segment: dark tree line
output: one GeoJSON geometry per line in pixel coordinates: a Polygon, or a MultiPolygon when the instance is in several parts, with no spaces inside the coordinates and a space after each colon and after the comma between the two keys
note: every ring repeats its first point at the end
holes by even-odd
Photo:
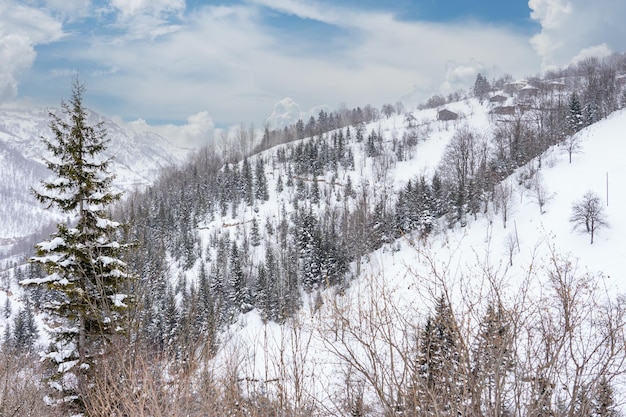
{"type": "MultiPolygon", "coordinates": [[[[380,110],[370,105],[366,105],[363,107],[358,107],[351,109],[343,108],[339,110],[328,112],[320,110],[317,118],[311,116],[306,122],[300,119],[294,124],[286,127],[282,130],[271,130],[266,126],[260,143],[254,152],[259,152],[280,144],[283,144],[306,138],[312,138],[332,131],[350,126],[359,126],[379,119],[381,112],[380,110]]],[[[396,109],[402,109],[401,103],[396,104],[396,109]]],[[[385,113],[390,114],[389,110],[385,113]]]]}

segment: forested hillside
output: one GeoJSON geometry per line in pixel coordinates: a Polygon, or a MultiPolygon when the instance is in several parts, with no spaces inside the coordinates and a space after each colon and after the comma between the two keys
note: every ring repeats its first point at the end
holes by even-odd
{"type": "MultiPolygon", "coordinates": [[[[301,294],[333,286],[344,287],[361,274],[362,257],[407,235],[423,238],[458,226],[462,227],[484,215],[500,216],[505,224],[516,199],[513,182],[501,182],[516,171],[516,181],[538,200],[539,212],[550,197],[540,180],[546,150],[557,144],[573,156],[581,149],[579,131],[619,108],[620,87],[613,63],[591,61],[547,79],[536,79],[518,85],[508,79],[496,80],[487,92],[480,92],[482,79],[477,80],[475,97],[420,110],[397,113],[395,106],[385,107],[385,114],[369,107],[320,114],[281,131],[266,130],[252,153],[242,158],[241,143],[226,149],[203,149],[185,168],[165,174],[148,192],[130,196],[122,214],[133,227],[131,232],[145,250],[136,252],[138,269],[153,274],[150,282],[163,282],[144,302],[163,315],[167,304],[180,297],[177,313],[185,317],[185,308],[196,308],[192,295],[209,304],[200,308],[211,310],[209,327],[220,327],[256,307],[266,319],[281,322],[301,305],[301,294]],[[445,108],[459,118],[439,121],[438,112],[445,108]],[[504,97],[506,101],[491,101],[489,97],[504,97]]],[[[158,331],[151,338],[175,341],[161,336],[176,329],[159,329],[159,323],[174,322],[158,316],[149,328],[158,331]]]]}
{"type": "MultiPolygon", "coordinates": [[[[133,391],[128,400],[141,401],[148,415],[378,415],[616,415],[624,395],[625,334],[621,274],[624,264],[617,256],[622,224],[615,216],[622,207],[623,172],[613,150],[626,117],[622,110],[626,57],[617,54],[605,60],[586,60],[575,66],[520,82],[507,77],[490,81],[479,74],[471,91],[433,97],[418,109],[404,109],[400,104],[319,112],[318,116],[254,137],[242,130],[237,140],[200,150],[185,165],[165,170],[153,186],[127,194],[112,215],[124,224],[123,238],[136,244],[126,260],[139,279],[131,286],[136,302],[128,337],[130,354],[103,362],[102,398],[91,403],[94,415],[106,415],[103,398],[133,391]],[[592,217],[576,217],[576,207],[594,206],[592,217]],[[606,200],[611,171],[611,206],[606,200]]],[[[37,306],[43,294],[35,290],[17,299],[19,280],[38,277],[42,272],[31,266],[4,270],[5,349],[37,351],[37,323],[47,322],[37,306]]],[[[112,406],[129,414],[131,405],[120,398],[112,406]]]]}

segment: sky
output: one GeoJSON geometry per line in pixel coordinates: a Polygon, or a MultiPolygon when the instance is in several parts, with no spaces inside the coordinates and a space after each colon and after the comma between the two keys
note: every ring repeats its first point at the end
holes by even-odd
{"type": "Polygon", "coordinates": [[[86,106],[139,130],[152,130],[186,146],[197,146],[215,136],[216,130],[245,123],[261,127],[279,100],[289,96],[304,110],[320,105],[354,107],[403,101],[410,107],[435,94],[446,94],[471,86],[479,72],[491,79],[507,73],[519,78],[571,63],[590,55],[602,56],[624,51],[626,2],[619,0],[472,0],[386,0],[205,0],[0,0],[0,106],[55,106],[68,97],[72,78],[77,75],[87,85],[86,106]]]}

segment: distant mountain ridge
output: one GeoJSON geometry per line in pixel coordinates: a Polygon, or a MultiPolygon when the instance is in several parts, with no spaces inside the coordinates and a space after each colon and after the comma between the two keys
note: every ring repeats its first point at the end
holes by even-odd
{"type": "MultiPolygon", "coordinates": [[[[29,189],[50,174],[45,166],[44,161],[47,151],[41,137],[51,138],[49,111],[61,114],[57,109],[32,108],[34,109],[0,109],[0,201],[0,247],[15,240],[33,233],[53,221],[58,220],[58,214],[51,210],[45,210],[30,194],[29,189]]],[[[140,132],[124,127],[94,112],[90,112],[89,124],[103,123],[110,141],[105,155],[113,157],[112,171],[116,176],[114,186],[126,192],[137,186],[144,186],[152,183],[162,168],[180,163],[186,158],[188,150],[176,146],[157,134],[149,132],[140,132]]]]}

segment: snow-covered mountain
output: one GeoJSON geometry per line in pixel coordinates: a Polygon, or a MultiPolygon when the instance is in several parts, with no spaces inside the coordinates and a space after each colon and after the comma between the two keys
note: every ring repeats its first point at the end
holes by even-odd
{"type": "MultiPolygon", "coordinates": [[[[29,192],[30,188],[50,175],[42,160],[48,155],[41,138],[50,138],[52,134],[49,128],[49,109],[0,109],[0,201],[0,247],[11,243],[22,237],[36,232],[59,217],[57,213],[44,210],[29,192]]],[[[114,122],[92,111],[88,120],[92,125],[102,121],[110,141],[105,155],[113,157],[112,171],[116,174],[114,186],[122,190],[129,190],[135,187],[150,184],[162,168],[181,163],[189,151],[176,146],[157,134],[140,132],[120,126],[114,122]]],[[[59,114],[58,110],[52,109],[55,113],[59,114]]]]}

